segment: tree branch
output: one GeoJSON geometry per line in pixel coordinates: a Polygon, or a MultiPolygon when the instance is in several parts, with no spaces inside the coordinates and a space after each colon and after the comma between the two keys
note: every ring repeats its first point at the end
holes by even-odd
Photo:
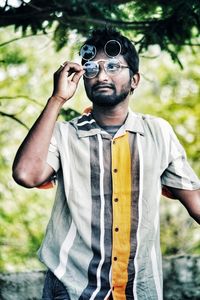
{"type": "MultiPolygon", "coordinates": [[[[157,20],[139,21],[129,21],[115,20],[103,18],[101,19],[95,18],[91,18],[84,16],[77,16],[79,17],[74,16],[70,16],[69,15],[68,20],[78,21],[79,22],[86,23],[90,23],[102,25],[114,25],[124,27],[129,27],[126,29],[144,29],[144,25],[146,27],[159,22],[164,21],[162,20],[157,20]]],[[[63,18],[59,21],[61,21],[64,23],[65,23],[65,19],[63,18]]]]}
{"type": "MultiPolygon", "coordinates": [[[[61,20],[61,18],[56,16],[55,13],[56,7],[52,7],[54,8],[49,8],[44,10],[40,12],[36,11],[31,11],[24,13],[8,13],[0,14],[1,18],[0,19],[0,26],[5,26],[18,24],[22,26],[24,20],[30,20],[33,18],[36,20],[60,21],[60,20],[65,21],[64,16],[61,20]]],[[[100,18],[95,18],[87,17],[87,15],[83,14],[80,16],[70,14],[70,11],[66,13],[66,7],[59,7],[59,12],[63,12],[66,19],[66,20],[83,21],[84,23],[89,22],[95,24],[112,24],[124,26],[129,26],[134,25],[133,29],[135,28],[147,26],[163,21],[162,19],[153,19],[141,21],[131,21],[115,20],[103,18],[99,19],[100,18]]]]}
{"type": "Polygon", "coordinates": [[[25,95],[18,95],[16,96],[0,96],[0,100],[11,99],[13,100],[17,98],[24,98],[31,102],[34,102],[32,103],[39,105],[37,106],[43,107],[43,105],[36,100],[29,97],[25,95]]]}
{"type": "Polygon", "coordinates": [[[131,0],[101,0],[101,3],[105,3],[109,5],[115,4],[116,5],[125,4],[133,1],[131,0]]]}
{"type": "Polygon", "coordinates": [[[11,118],[13,120],[17,122],[28,130],[29,130],[29,127],[19,119],[13,114],[10,114],[0,111],[0,116],[11,118]]]}
{"type": "Polygon", "coordinates": [[[53,32],[49,32],[47,33],[42,33],[34,34],[34,33],[27,35],[12,39],[8,41],[4,42],[0,44],[0,47],[2,47],[6,45],[15,41],[30,37],[35,36],[39,36],[46,35],[51,33],[53,32]]]}

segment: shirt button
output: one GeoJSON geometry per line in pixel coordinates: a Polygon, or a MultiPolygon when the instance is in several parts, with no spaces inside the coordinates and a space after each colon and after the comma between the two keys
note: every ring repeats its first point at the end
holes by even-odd
{"type": "Polygon", "coordinates": [[[117,257],[114,257],[114,261],[117,261],[117,257]]]}
{"type": "Polygon", "coordinates": [[[117,228],[116,226],[115,231],[118,232],[119,230],[118,226],[117,228]]]}
{"type": "Polygon", "coordinates": [[[116,141],[114,139],[113,144],[116,144],[116,141]]]}
{"type": "Polygon", "coordinates": [[[117,198],[115,198],[114,201],[117,202],[120,200],[117,198]]]}
{"type": "Polygon", "coordinates": [[[115,174],[116,173],[117,173],[118,170],[116,168],[113,170],[115,174]]]}

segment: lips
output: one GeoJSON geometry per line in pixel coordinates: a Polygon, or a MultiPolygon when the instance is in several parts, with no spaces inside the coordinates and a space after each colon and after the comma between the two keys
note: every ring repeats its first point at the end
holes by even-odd
{"type": "Polygon", "coordinates": [[[112,85],[106,85],[108,84],[104,85],[97,85],[93,87],[94,92],[95,91],[109,89],[113,89],[112,85]]]}

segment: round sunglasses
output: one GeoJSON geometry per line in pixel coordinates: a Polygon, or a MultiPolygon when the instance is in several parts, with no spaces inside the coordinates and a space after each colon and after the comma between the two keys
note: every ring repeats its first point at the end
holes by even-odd
{"type": "MultiPolygon", "coordinates": [[[[116,40],[111,40],[107,41],[104,47],[104,53],[109,57],[113,58],[117,56],[121,53],[121,44],[116,40]]],[[[80,56],[81,56],[83,60],[92,60],[96,55],[97,51],[95,46],[93,45],[86,44],[84,45],[83,45],[80,51],[80,56]]]]}

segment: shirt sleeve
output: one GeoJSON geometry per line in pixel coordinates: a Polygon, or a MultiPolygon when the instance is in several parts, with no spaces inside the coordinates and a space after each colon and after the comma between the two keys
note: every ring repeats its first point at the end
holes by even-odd
{"type": "Polygon", "coordinates": [[[60,156],[58,146],[58,134],[59,130],[58,123],[56,123],[51,140],[49,147],[47,158],[47,162],[55,171],[56,173],[59,170],[60,166],[60,156]]]}
{"type": "Polygon", "coordinates": [[[169,145],[168,166],[163,173],[161,179],[162,185],[168,186],[181,189],[192,190],[200,189],[200,182],[197,176],[189,164],[187,160],[186,154],[184,149],[180,143],[178,139],[170,125],[168,123],[169,135],[169,145]]]}

